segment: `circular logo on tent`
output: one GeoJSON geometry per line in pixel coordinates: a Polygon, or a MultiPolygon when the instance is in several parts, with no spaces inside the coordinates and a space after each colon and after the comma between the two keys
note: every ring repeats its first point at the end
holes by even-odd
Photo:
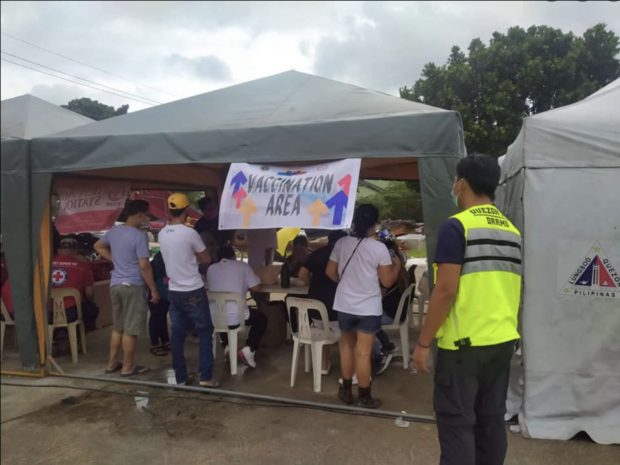
{"type": "Polygon", "coordinates": [[[108,199],[113,202],[117,202],[121,200],[126,194],[126,190],[124,189],[113,189],[109,191],[108,195],[108,199]]]}
{"type": "Polygon", "coordinates": [[[53,270],[51,278],[52,278],[52,283],[54,286],[58,286],[62,285],[67,282],[68,274],[65,269],[59,269],[57,268],[53,270]]]}

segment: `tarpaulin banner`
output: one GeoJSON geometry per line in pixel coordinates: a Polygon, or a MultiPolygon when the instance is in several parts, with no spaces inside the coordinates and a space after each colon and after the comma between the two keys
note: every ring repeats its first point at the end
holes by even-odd
{"type": "Polygon", "coordinates": [[[361,163],[360,159],[348,159],[340,161],[301,167],[287,167],[241,163],[231,163],[221,201],[219,229],[253,229],[287,227],[325,229],[338,229],[351,227],[361,163]]]}
{"type": "Polygon", "coordinates": [[[123,182],[68,180],[59,180],[55,188],[60,200],[58,212],[56,216],[55,225],[59,232],[63,234],[106,230],[112,227],[122,211],[130,189],[130,183],[123,182]]]}

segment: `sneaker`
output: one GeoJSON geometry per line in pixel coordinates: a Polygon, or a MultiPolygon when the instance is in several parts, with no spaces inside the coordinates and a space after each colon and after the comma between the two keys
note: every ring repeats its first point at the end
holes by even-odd
{"type": "Polygon", "coordinates": [[[224,355],[225,363],[228,364],[230,363],[230,351],[228,346],[227,345],[224,349],[224,355]]]}
{"type": "Polygon", "coordinates": [[[193,334],[186,337],[187,341],[194,344],[200,344],[200,340],[199,337],[193,334]]]}
{"type": "Polygon", "coordinates": [[[343,384],[339,385],[338,397],[341,401],[347,405],[352,405],[354,402],[352,391],[352,382],[348,382],[347,385],[343,384]]]}
{"type": "Polygon", "coordinates": [[[393,354],[389,353],[381,353],[377,358],[377,364],[375,374],[378,375],[382,374],[389,366],[393,357],[393,354]]]}
{"type": "Polygon", "coordinates": [[[390,342],[387,346],[383,346],[381,350],[384,354],[394,354],[396,351],[396,347],[394,343],[390,342]]]}
{"type": "Polygon", "coordinates": [[[254,368],[256,368],[255,356],[255,352],[254,352],[247,346],[246,346],[238,352],[238,355],[242,361],[245,365],[254,368]]]}

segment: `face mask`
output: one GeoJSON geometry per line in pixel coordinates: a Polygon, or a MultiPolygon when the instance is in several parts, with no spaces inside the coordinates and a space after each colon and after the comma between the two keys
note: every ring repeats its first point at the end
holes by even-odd
{"type": "Polygon", "coordinates": [[[453,203],[454,203],[457,208],[460,208],[458,202],[458,198],[460,194],[462,192],[459,192],[459,194],[454,194],[454,188],[456,185],[455,183],[451,189],[451,194],[453,203]]]}

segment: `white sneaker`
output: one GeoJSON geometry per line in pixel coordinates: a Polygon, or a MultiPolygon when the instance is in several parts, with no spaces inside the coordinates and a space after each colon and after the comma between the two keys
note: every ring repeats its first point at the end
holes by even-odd
{"type": "Polygon", "coordinates": [[[255,356],[255,352],[254,352],[247,346],[246,346],[238,352],[238,355],[242,361],[245,365],[254,368],[256,368],[255,356]]]}
{"type": "MultiPolygon", "coordinates": [[[[354,385],[358,385],[358,380],[356,374],[354,374],[352,380],[352,384],[354,385]]],[[[339,384],[341,385],[343,384],[343,380],[342,376],[339,380],[339,384]]],[[[372,381],[372,377],[371,376],[370,381],[372,381]]]]}

